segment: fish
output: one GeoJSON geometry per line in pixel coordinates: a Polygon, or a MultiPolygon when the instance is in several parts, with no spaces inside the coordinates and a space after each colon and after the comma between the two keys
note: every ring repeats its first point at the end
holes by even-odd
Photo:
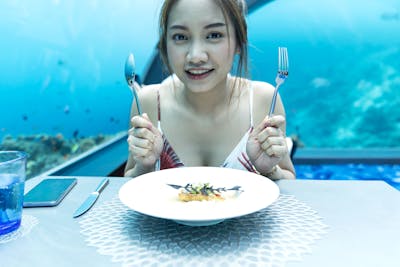
{"type": "Polygon", "coordinates": [[[70,113],[70,109],[69,105],[66,105],[64,108],[64,112],[65,114],[69,114],[70,113]]]}
{"type": "Polygon", "coordinates": [[[65,65],[65,61],[64,61],[61,59],[60,58],[57,62],[57,65],[61,66],[65,65]]]}
{"type": "Polygon", "coordinates": [[[75,153],[79,150],[80,146],[79,144],[75,143],[71,148],[71,152],[74,153],[75,153]]]}
{"type": "Polygon", "coordinates": [[[385,21],[395,21],[400,19],[400,17],[399,12],[394,11],[392,12],[385,12],[381,14],[381,19],[385,21]]]}
{"type": "Polygon", "coordinates": [[[75,130],[73,133],[73,137],[76,138],[78,137],[79,131],[80,130],[75,130]]]}

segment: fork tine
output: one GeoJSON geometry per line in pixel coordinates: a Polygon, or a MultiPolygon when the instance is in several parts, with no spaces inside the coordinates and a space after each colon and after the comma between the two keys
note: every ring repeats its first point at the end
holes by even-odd
{"type": "Polygon", "coordinates": [[[282,59],[283,63],[282,64],[282,70],[286,72],[288,72],[289,67],[288,52],[286,47],[283,47],[282,50],[282,56],[283,54],[282,59]]]}
{"type": "Polygon", "coordinates": [[[288,76],[288,71],[289,65],[287,48],[285,47],[278,47],[278,73],[275,80],[276,84],[274,92],[272,98],[269,113],[268,113],[270,118],[271,117],[273,113],[275,108],[276,100],[277,95],[279,86],[283,83],[288,76]]]}
{"type": "Polygon", "coordinates": [[[279,72],[282,71],[282,47],[279,47],[278,50],[278,70],[279,72]]]}
{"type": "Polygon", "coordinates": [[[286,47],[285,49],[285,55],[286,69],[287,73],[289,70],[289,65],[288,52],[286,47]]]}
{"type": "Polygon", "coordinates": [[[283,72],[287,71],[287,48],[285,47],[279,47],[278,52],[278,71],[283,72]]]}

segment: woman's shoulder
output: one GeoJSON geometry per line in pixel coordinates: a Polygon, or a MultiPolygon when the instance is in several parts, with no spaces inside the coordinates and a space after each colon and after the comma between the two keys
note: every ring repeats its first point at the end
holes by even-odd
{"type": "Polygon", "coordinates": [[[271,97],[274,91],[274,86],[271,84],[267,82],[254,80],[250,82],[253,89],[255,96],[265,98],[263,97],[267,98],[271,97]]]}
{"type": "MultiPolygon", "coordinates": [[[[140,102],[142,106],[143,111],[147,113],[152,121],[156,121],[158,114],[157,116],[159,102],[158,101],[160,94],[163,101],[163,103],[167,101],[168,97],[167,97],[169,90],[174,82],[175,81],[173,77],[169,76],[168,78],[159,83],[155,84],[143,85],[138,91],[138,97],[140,102]]],[[[131,107],[135,108],[135,104],[131,107]]],[[[133,113],[136,114],[135,111],[134,109],[133,113]]]]}
{"type": "Polygon", "coordinates": [[[241,77],[237,77],[233,76],[230,79],[232,83],[237,84],[239,85],[240,91],[241,93],[245,93],[250,92],[250,90],[251,89],[253,95],[255,100],[269,101],[268,100],[272,97],[274,90],[274,86],[267,82],[257,80],[253,80],[241,77]],[[248,90],[242,90],[248,88],[246,89],[250,89],[248,90]]]}
{"type": "MultiPolygon", "coordinates": [[[[157,118],[157,91],[159,90],[160,84],[152,84],[150,85],[145,85],[139,88],[138,88],[137,92],[138,98],[142,108],[142,111],[147,114],[153,123],[156,122],[157,118]]],[[[135,105],[135,101],[133,98],[131,114],[137,114],[136,103],[135,105]]]]}
{"type": "MultiPolygon", "coordinates": [[[[267,82],[261,81],[252,81],[251,83],[253,88],[254,110],[255,121],[261,121],[265,117],[267,113],[269,108],[265,108],[270,106],[274,92],[275,87],[271,84],[267,82]]],[[[275,113],[278,114],[284,114],[284,108],[281,102],[280,97],[278,94],[277,99],[275,113]]]]}
{"type": "Polygon", "coordinates": [[[143,99],[152,98],[155,94],[156,96],[158,89],[159,91],[160,85],[161,84],[151,84],[149,85],[144,85],[138,90],[138,94],[139,98],[143,99]]]}
{"type": "Polygon", "coordinates": [[[169,76],[161,82],[160,83],[147,85],[142,86],[138,93],[139,94],[139,98],[143,99],[143,101],[148,101],[153,102],[157,100],[157,98],[158,92],[162,91],[166,91],[167,88],[171,88],[171,86],[177,82],[175,77],[173,76],[169,76]]]}

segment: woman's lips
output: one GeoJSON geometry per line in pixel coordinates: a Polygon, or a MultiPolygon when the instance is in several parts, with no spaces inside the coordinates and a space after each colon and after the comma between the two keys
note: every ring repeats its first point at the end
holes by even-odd
{"type": "Polygon", "coordinates": [[[187,75],[190,79],[196,80],[200,80],[205,78],[208,77],[213,70],[214,69],[209,69],[205,70],[203,69],[201,70],[187,70],[185,71],[187,75]]]}

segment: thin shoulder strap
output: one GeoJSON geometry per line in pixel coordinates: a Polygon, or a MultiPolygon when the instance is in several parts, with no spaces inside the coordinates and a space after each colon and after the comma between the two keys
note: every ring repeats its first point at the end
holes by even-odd
{"type": "Polygon", "coordinates": [[[253,86],[251,82],[250,81],[249,94],[249,105],[250,113],[249,111],[250,115],[250,127],[252,128],[254,127],[253,110],[253,86]]]}
{"type": "Polygon", "coordinates": [[[158,115],[157,126],[158,130],[162,133],[161,124],[161,112],[160,97],[160,93],[158,88],[157,93],[157,109],[158,115]]]}

